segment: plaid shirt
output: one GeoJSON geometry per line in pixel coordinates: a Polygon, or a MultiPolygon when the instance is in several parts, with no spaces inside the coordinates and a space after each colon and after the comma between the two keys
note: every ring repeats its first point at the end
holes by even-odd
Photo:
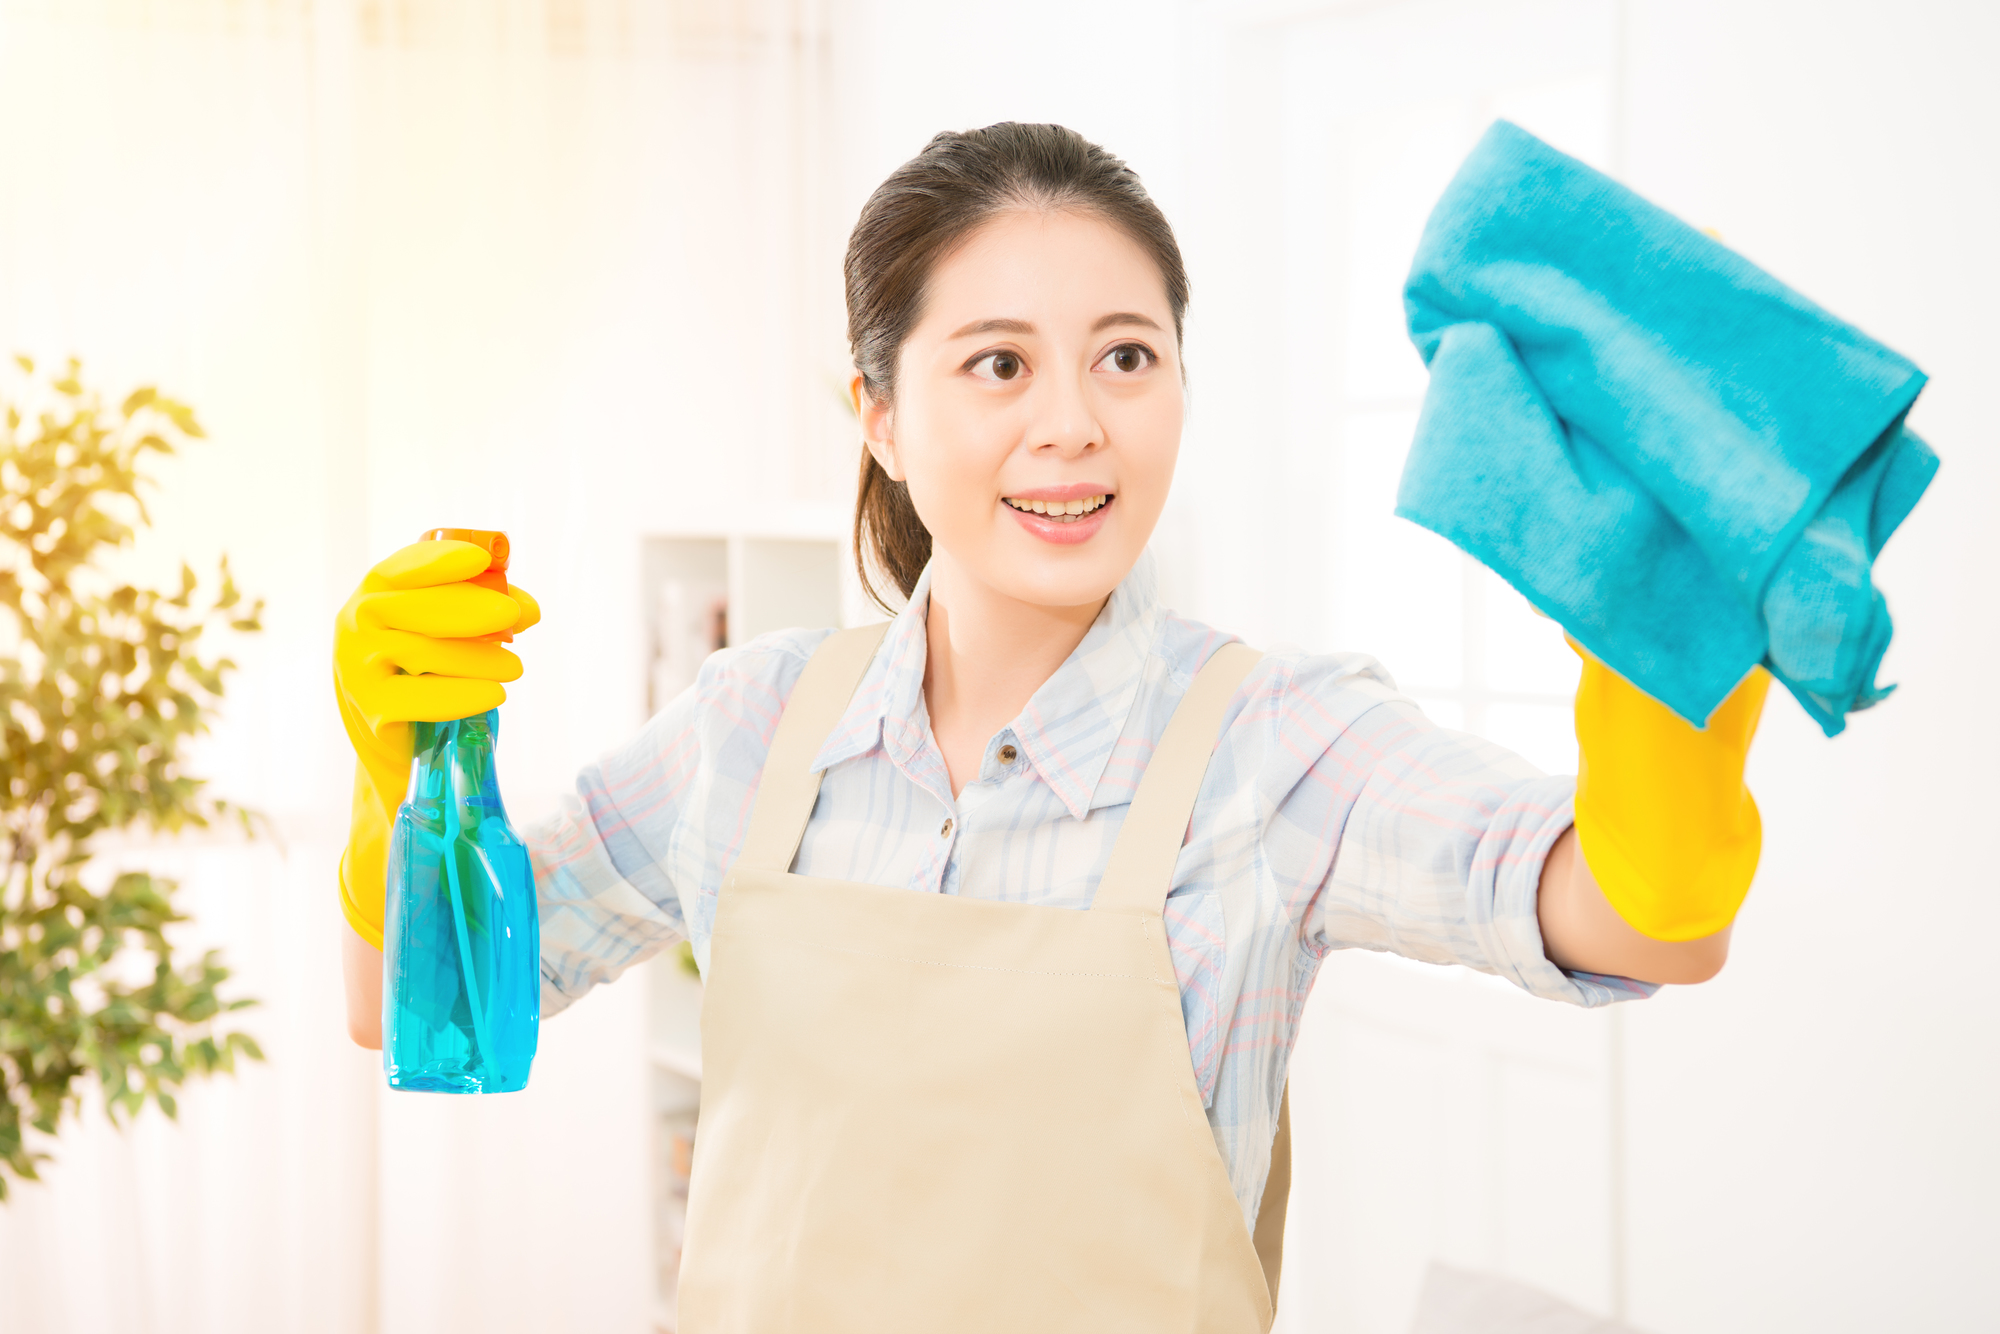
{"type": "MultiPolygon", "coordinates": [[[[1290,1051],[1308,992],[1327,953],[1354,946],[1499,974],[1537,995],[1591,1006],[1650,992],[1638,983],[1561,971],[1544,957],[1536,913],[1538,878],[1549,847],[1571,824],[1572,778],[1547,776],[1494,744],[1433,725],[1369,657],[1277,651],[1263,659],[1232,701],[1164,907],[1195,1076],[1247,1222],[1257,1215],[1290,1051]]],[[[1149,557],[1122,583],[1076,651],[986,747],[978,773],[954,799],[924,699],[926,575],[813,764],[826,775],[795,866],[796,873],[1060,908],[1087,909],[1151,751],[1198,667],[1230,637],[1161,608],[1149,557]]],[[[789,631],[713,655],[696,681],[626,745],[585,770],[560,814],[528,834],[540,896],[545,1015],[685,936],[705,969],[719,885],[739,852],[768,746],[789,693],[825,631],[789,631]]]]}

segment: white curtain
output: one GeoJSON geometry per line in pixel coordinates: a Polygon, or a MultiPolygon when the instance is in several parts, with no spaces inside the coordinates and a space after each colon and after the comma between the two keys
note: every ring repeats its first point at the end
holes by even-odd
{"type": "Polygon", "coordinates": [[[809,4],[718,0],[0,0],[0,351],[84,358],[86,376],[114,391],[153,382],[195,404],[212,438],[162,467],[155,528],[130,559],[159,578],[227,551],[245,589],[269,599],[266,632],[230,646],[241,667],[198,765],[223,793],[272,815],[278,838],[250,845],[222,836],[106,847],[105,854],[179,875],[193,918],[185,944],[223,947],[269,1062],[187,1091],[177,1125],[151,1111],[117,1134],[94,1105],[53,1144],[44,1184],[20,1184],[0,1213],[0,1329],[34,1334],[334,1334],[364,1331],[646,1331],[654,1319],[644,985],[612,987],[547,1026],[530,1090],[489,1100],[388,1095],[377,1060],[343,1035],[334,879],[350,770],[326,681],[330,617],[369,562],[436,524],[505,527],[514,536],[515,577],[545,600],[550,626],[518,644],[530,670],[503,713],[502,780],[517,824],[545,812],[578,766],[637,727],[645,704],[638,582],[641,537],[840,513],[849,463],[833,384],[841,364],[836,226],[825,219],[824,22],[809,4]]]}

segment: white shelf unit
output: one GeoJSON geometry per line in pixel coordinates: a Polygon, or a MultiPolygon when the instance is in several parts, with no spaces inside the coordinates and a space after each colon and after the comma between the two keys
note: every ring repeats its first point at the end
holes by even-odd
{"type": "MultiPolygon", "coordinates": [[[[829,524],[796,529],[665,535],[646,539],[642,549],[642,592],[646,624],[648,712],[656,712],[694,681],[703,661],[718,648],[738,646],[775,629],[853,624],[866,614],[850,564],[846,535],[829,524]]],[[[653,1127],[651,1163],[656,1287],[654,1325],[658,1334],[674,1334],[677,1328],[677,1279],[702,1073],[700,1042],[701,985],[684,963],[681,950],[671,950],[645,966],[649,995],[645,1055],[650,1071],[653,1127]]]]}
{"type": "Polygon", "coordinates": [[[652,1119],[652,1209],[655,1267],[655,1329],[663,1334],[677,1330],[677,1282],[700,1091],[700,1029],[701,983],[684,968],[680,950],[666,953],[648,965],[648,1044],[652,1119]]]}
{"type": "Polygon", "coordinates": [[[769,631],[860,623],[871,614],[851,568],[847,535],[814,527],[766,531],[662,536],[645,539],[642,550],[642,581],[650,656],[647,675],[649,711],[656,711],[694,680],[702,660],[718,648],[740,646],[769,631]]]}

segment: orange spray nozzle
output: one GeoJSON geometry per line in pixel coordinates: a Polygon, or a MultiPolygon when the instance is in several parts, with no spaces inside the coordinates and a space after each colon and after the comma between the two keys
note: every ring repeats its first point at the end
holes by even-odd
{"type": "MultiPolygon", "coordinates": [[[[420,540],[450,540],[467,542],[485,549],[490,557],[485,571],[466,581],[504,594],[508,592],[507,573],[511,549],[507,535],[500,531],[440,527],[425,532],[420,540]]],[[[498,642],[512,642],[511,631],[481,637],[498,642]]]]}

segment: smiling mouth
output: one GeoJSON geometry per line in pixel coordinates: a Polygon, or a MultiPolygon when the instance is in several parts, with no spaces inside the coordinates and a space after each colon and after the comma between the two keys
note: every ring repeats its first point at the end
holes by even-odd
{"type": "Polygon", "coordinates": [[[1075,523],[1110,504],[1115,497],[1112,492],[1064,501],[1050,501],[1003,498],[1009,507],[1023,513],[1031,513],[1057,523],[1075,523]]]}

